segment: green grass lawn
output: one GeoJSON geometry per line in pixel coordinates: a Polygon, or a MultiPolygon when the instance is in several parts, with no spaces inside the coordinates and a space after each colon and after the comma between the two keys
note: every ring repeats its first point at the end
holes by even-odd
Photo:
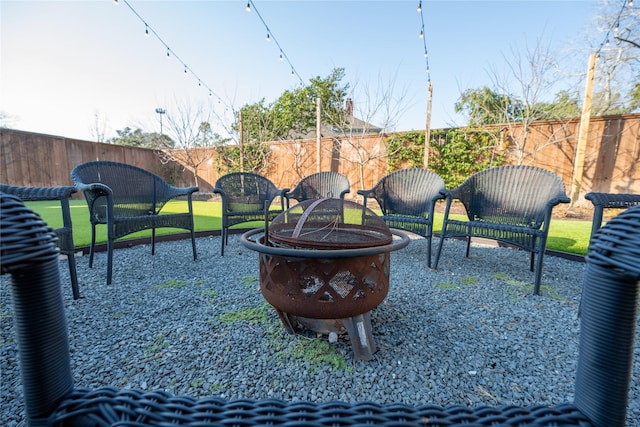
{"type": "MultiPolygon", "coordinates": [[[[591,229],[591,222],[583,220],[552,219],[547,248],[549,249],[581,255],[586,255],[591,229]]],[[[193,201],[194,219],[196,231],[220,230],[221,222],[221,203],[217,201],[193,201]]],[[[89,246],[91,237],[91,228],[88,217],[88,209],[85,200],[71,200],[70,204],[73,226],[74,242],[77,247],[89,246]]],[[[39,214],[51,227],[56,228],[62,225],[60,206],[57,201],[47,201],[45,202],[27,202],[26,205],[39,214]]],[[[171,201],[164,207],[163,212],[183,212],[186,208],[186,201],[171,201]]],[[[98,226],[97,242],[102,243],[106,242],[106,226],[98,226]]],[[[434,231],[439,232],[442,226],[443,214],[436,213],[434,231]]],[[[130,239],[150,236],[151,232],[147,230],[129,235],[125,239],[130,239]]],[[[158,229],[156,233],[161,234],[182,233],[186,230],[174,229],[158,229]]],[[[463,215],[451,215],[452,218],[461,219],[463,215]]]]}

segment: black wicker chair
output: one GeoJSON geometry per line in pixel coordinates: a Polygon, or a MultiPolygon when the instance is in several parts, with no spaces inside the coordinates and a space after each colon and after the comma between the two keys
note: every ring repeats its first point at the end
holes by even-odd
{"type": "Polygon", "coordinates": [[[440,193],[446,188],[443,179],[435,173],[422,168],[408,168],[393,172],[384,177],[372,188],[368,190],[359,190],[358,194],[363,196],[363,203],[366,207],[369,198],[375,199],[382,210],[382,218],[389,227],[398,228],[415,233],[427,239],[427,255],[428,267],[431,267],[431,248],[435,202],[445,197],[440,193]]]}
{"type": "Polygon", "coordinates": [[[292,190],[285,193],[287,209],[289,208],[290,200],[294,199],[300,202],[311,199],[330,198],[339,198],[344,199],[345,195],[350,192],[350,184],[347,177],[337,172],[327,171],[312,174],[302,179],[298,183],[292,190]]]}
{"type": "Polygon", "coordinates": [[[549,171],[537,167],[520,165],[496,167],[479,172],[466,179],[457,189],[442,192],[447,198],[440,242],[436,254],[434,268],[437,268],[444,240],[450,237],[463,237],[467,239],[466,257],[468,258],[472,237],[490,239],[516,246],[531,252],[530,271],[535,271],[534,294],[539,295],[544,255],[553,207],[561,203],[571,202],[565,192],[564,184],[560,177],[549,171]],[[453,200],[459,200],[464,206],[468,220],[461,221],[449,218],[450,209],[453,200]],[[537,264],[534,260],[538,253],[537,264]]]}
{"type": "Polygon", "coordinates": [[[603,221],[604,209],[627,209],[631,207],[640,205],[640,194],[618,194],[610,193],[590,192],[585,195],[585,199],[590,200],[594,207],[591,236],[592,237],[601,226],[603,221]]]}
{"type": "Polygon", "coordinates": [[[266,400],[176,397],[162,391],[121,390],[109,387],[94,390],[73,388],[65,312],[60,290],[57,251],[51,229],[16,197],[0,193],[0,259],[3,273],[11,274],[13,308],[28,426],[160,426],[177,425],[207,427],[265,425],[314,426],[381,425],[390,426],[573,426],[620,427],[625,425],[631,375],[640,283],[640,207],[634,207],[622,213],[598,231],[589,249],[584,295],[574,401],[553,406],[528,406],[477,407],[393,404],[332,402],[290,402],[274,399],[266,400]]]}
{"type": "Polygon", "coordinates": [[[54,230],[57,237],[57,245],[61,253],[67,256],[73,299],[75,300],[80,298],[75,257],[75,249],[72,230],[72,221],[70,212],[69,201],[71,195],[77,192],[76,188],[72,186],[40,187],[35,187],[15,186],[4,184],[0,184],[0,192],[17,196],[24,201],[51,201],[58,200],[61,206],[62,226],[54,230]]]}
{"type": "Polygon", "coordinates": [[[190,230],[194,261],[197,257],[194,230],[192,194],[198,191],[197,187],[178,188],[171,185],[158,176],[143,169],[126,164],[108,161],[95,161],[78,165],[72,170],[71,177],[77,188],[83,192],[88,205],[92,232],[89,262],[89,267],[93,266],[96,235],[96,225],[101,224],[107,225],[107,249],[108,253],[107,284],[111,284],[112,280],[113,249],[115,240],[139,231],[151,229],[152,254],[155,254],[155,228],[176,228],[190,230]],[[161,210],[168,201],[178,197],[186,197],[188,211],[183,213],[161,214],[161,210]]]}
{"type": "Polygon", "coordinates": [[[221,196],[222,204],[221,249],[220,253],[223,257],[225,247],[228,243],[229,227],[238,224],[256,221],[270,221],[285,209],[285,195],[289,188],[279,189],[267,178],[258,174],[247,172],[235,172],[224,175],[217,180],[213,191],[221,196]],[[279,209],[271,209],[271,204],[279,195],[280,205],[279,209]]]}

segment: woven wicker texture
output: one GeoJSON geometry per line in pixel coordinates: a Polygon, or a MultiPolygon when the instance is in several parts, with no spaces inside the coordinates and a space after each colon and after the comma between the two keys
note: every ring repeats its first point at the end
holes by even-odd
{"type": "Polygon", "coordinates": [[[77,191],[75,187],[69,186],[47,187],[32,187],[12,186],[4,184],[0,184],[0,192],[17,196],[24,201],[60,201],[63,226],[54,230],[58,239],[57,244],[59,249],[62,254],[66,255],[69,267],[73,298],[77,300],[80,296],[77,275],[77,271],[75,257],[75,248],[73,240],[72,227],[72,222],[70,213],[69,200],[72,194],[77,191]]]}
{"type": "Polygon", "coordinates": [[[27,414],[28,418],[46,415],[56,407],[61,397],[71,392],[73,386],[71,373],[66,320],[60,285],[58,262],[58,250],[55,245],[56,237],[51,228],[45,224],[39,216],[27,208],[17,196],[0,193],[0,259],[3,273],[10,273],[12,278],[12,294],[16,336],[20,358],[21,374],[27,414]]]}
{"type": "Polygon", "coordinates": [[[323,403],[299,402],[290,402],[274,399],[256,400],[246,399],[229,401],[218,398],[208,398],[174,397],[164,392],[144,392],[104,388],[97,390],[75,390],[72,396],[61,403],[55,415],[57,422],[73,417],[83,425],[115,425],[120,422],[127,426],[172,425],[195,426],[256,426],[260,425],[325,427],[332,426],[357,426],[361,425],[421,427],[434,426],[593,426],[573,405],[565,404],[554,407],[534,406],[525,408],[512,406],[470,408],[462,406],[449,406],[445,408],[433,405],[412,406],[401,404],[384,405],[368,402],[351,403],[335,401],[323,403]]]}
{"type": "Polygon", "coordinates": [[[307,200],[325,198],[344,198],[345,195],[350,192],[350,184],[347,177],[337,172],[327,171],[323,171],[308,176],[299,181],[297,185],[292,190],[285,193],[287,209],[290,205],[291,198],[301,202],[307,200]]]}
{"type": "Polygon", "coordinates": [[[596,233],[590,244],[587,257],[587,285],[584,289],[581,304],[582,311],[580,345],[580,356],[576,378],[576,396],[575,403],[599,425],[621,426],[625,425],[625,411],[627,405],[634,347],[633,343],[636,331],[640,280],[640,205],[622,212],[596,233]],[[606,373],[599,369],[603,366],[607,366],[606,373]],[[611,389],[608,384],[619,384],[611,389]]]}
{"type": "Polygon", "coordinates": [[[285,195],[289,188],[279,189],[267,178],[258,174],[246,172],[235,172],[224,175],[217,180],[213,191],[221,196],[222,202],[221,249],[221,256],[224,255],[224,249],[228,241],[228,231],[231,226],[245,222],[271,220],[285,209],[285,195]],[[271,204],[279,195],[280,203],[279,208],[271,208],[271,204]]]}
{"type": "Polygon", "coordinates": [[[566,195],[564,185],[560,177],[546,170],[531,166],[503,166],[484,170],[469,177],[456,189],[443,192],[447,199],[440,243],[436,254],[434,266],[437,268],[444,240],[450,237],[467,237],[466,257],[469,256],[471,237],[477,237],[490,239],[511,244],[531,252],[531,272],[535,268],[534,295],[539,293],[544,255],[553,207],[560,203],[567,203],[571,200],[566,195]],[[465,206],[468,221],[462,221],[449,218],[450,208],[453,200],[458,200],[465,206]],[[535,254],[539,257],[535,264],[535,254]]]}
{"type": "Polygon", "coordinates": [[[155,228],[176,228],[190,230],[194,261],[197,257],[195,242],[192,201],[192,193],[199,191],[197,187],[178,188],[171,185],[158,176],[135,166],[109,161],[96,161],[78,165],[72,170],[71,177],[77,188],[83,192],[89,208],[90,220],[92,227],[92,239],[90,250],[89,266],[92,267],[95,244],[96,224],[106,224],[108,231],[108,253],[107,284],[112,282],[113,241],[135,232],[149,229],[153,230],[151,241],[153,255],[155,251],[155,228]],[[182,196],[187,198],[187,211],[183,213],[165,214],[160,215],[161,208],[170,200],[182,196]]]}
{"type": "Polygon", "coordinates": [[[591,201],[594,207],[591,236],[592,237],[597,229],[601,227],[605,208],[606,209],[626,209],[631,207],[640,205],[640,194],[620,194],[608,193],[590,192],[585,195],[585,199],[591,201]]]}
{"type": "Polygon", "coordinates": [[[431,247],[434,211],[436,201],[443,198],[441,191],[445,189],[445,184],[441,177],[430,171],[418,168],[409,168],[393,172],[384,177],[371,189],[357,191],[364,198],[363,203],[366,207],[369,198],[376,200],[382,212],[382,218],[389,227],[401,229],[420,235],[428,240],[427,251],[428,266],[431,267],[431,247]]]}

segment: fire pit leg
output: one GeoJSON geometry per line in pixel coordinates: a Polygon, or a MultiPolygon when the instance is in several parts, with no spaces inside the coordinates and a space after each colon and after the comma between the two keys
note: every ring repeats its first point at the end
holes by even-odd
{"type": "Polygon", "coordinates": [[[280,319],[283,326],[289,334],[294,334],[296,333],[296,329],[289,314],[282,311],[274,307],[274,308],[280,319]]]}
{"type": "Polygon", "coordinates": [[[359,360],[370,361],[373,357],[373,355],[376,351],[376,347],[373,339],[370,316],[370,311],[363,314],[341,320],[347,331],[351,341],[355,357],[359,360]]]}

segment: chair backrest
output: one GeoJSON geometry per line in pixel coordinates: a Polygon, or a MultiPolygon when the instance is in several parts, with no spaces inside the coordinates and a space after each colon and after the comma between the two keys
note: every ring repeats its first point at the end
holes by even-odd
{"type": "Polygon", "coordinates": [[[227,211],[261,211],[264,207],[265,202],[271,202],[279,191],[275,184],[267,178],[258,174],[247,172],[233,172],[220,177],[216,182],[214,191],[221,191],[223,199],[224,207],[227,211]]]}
{"type": "Polygon", "coordinates": [[[435,173],[421,168],[408,168],[395,171],[385,176],[374,186],[372,196],[377,200],[384,215],[404,215],[426,217],[430,214],[430,207],[433,200],[440,197],[440,191],[446,189],[443,179],[435,173]]]}
{"type": "Polygon", "coordinates": [[[345,194],[350,193],[350,184],[347,177],[337,172],[329,171],[321,171],[308,176],[299,181],[295,188],[286,194],[287,198],[293,198],[300,202],[307,200],[326,198],[344,198],[345,194]]]}
{"type": "Polygon", "coordinates": [[[556,200],[567,198],[563,181],[556,174],[541,168],[525,165],[492,167],[491,168],[474,174],[468,178],[454,191],[457,197],[464,205],[470,220],[482,220],[491,221],[498,218],[498,222],[535,228],[540,228],[544,220],[550,203],[556,200]]]}
{"type": "Polygon", "coordinates": [[[103,184],[110,188],[113,199],[115,216],[135,216],[158,213],[169,199],[169,193],[170,185],[157,175],[140,168],[127,164],[109,161],[94,161],[78,165],[72,171],[71,175],[74,183],[84,194],[94,214],[104,212],[107,201],[106,197],[87,190],[91,184],[103,184]]]}

